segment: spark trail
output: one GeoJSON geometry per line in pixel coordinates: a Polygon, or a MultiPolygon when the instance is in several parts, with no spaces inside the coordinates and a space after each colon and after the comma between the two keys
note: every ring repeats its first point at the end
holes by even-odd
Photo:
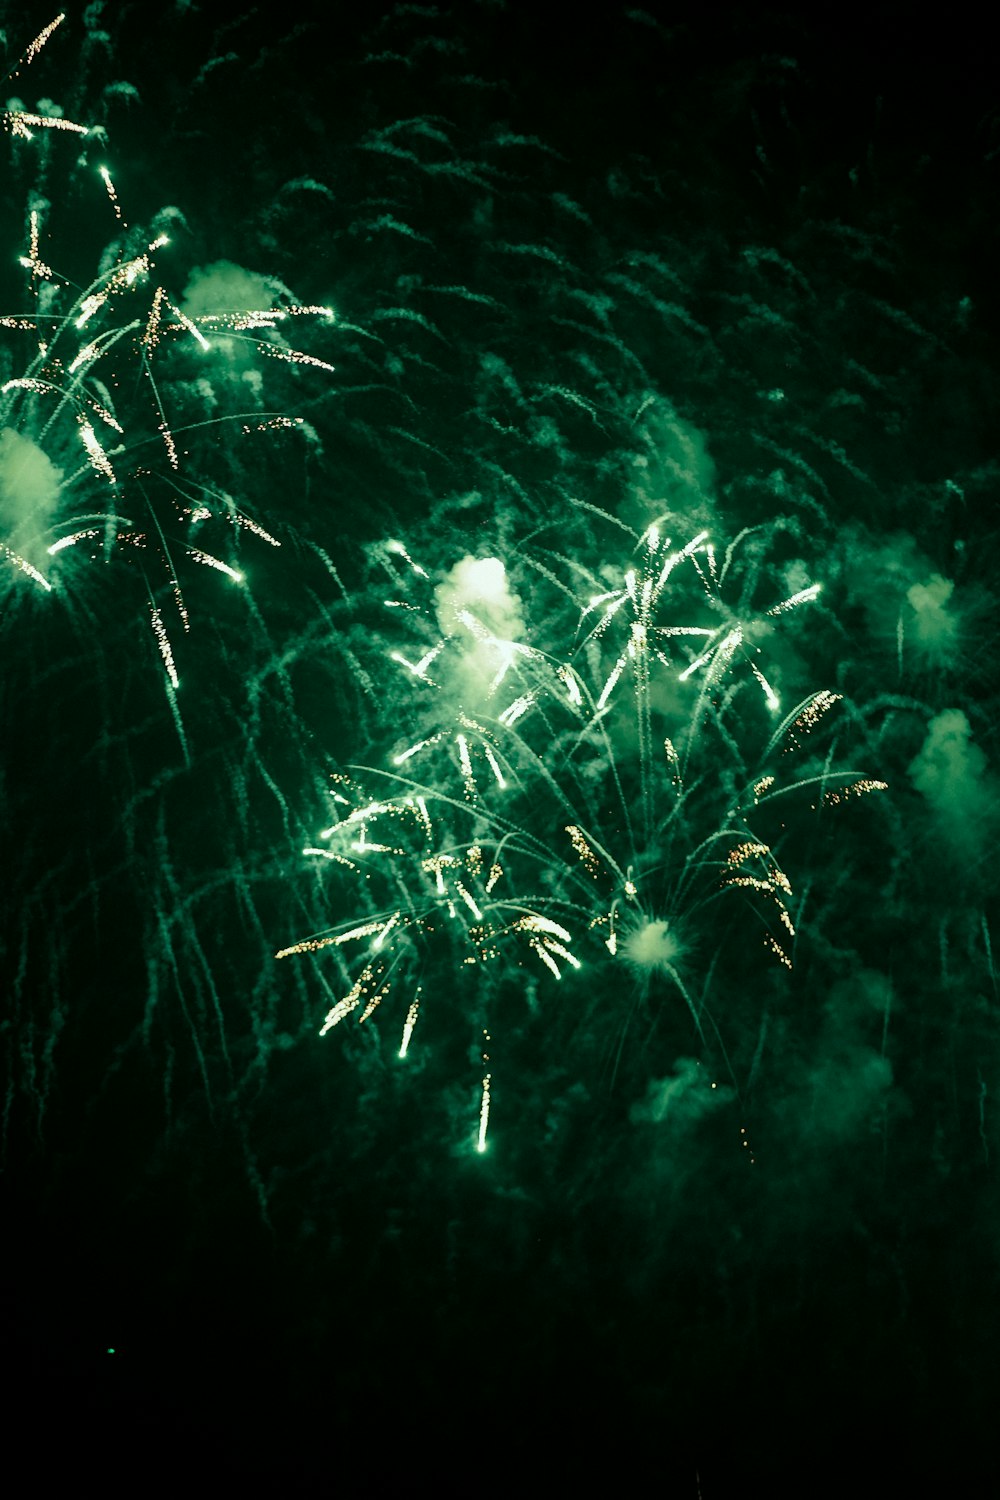
{"type": "MultiPolygon", "coordinates": [[[[352,1015],[368,1022],[397,983],[411,994],[433,964],[487,972],[540,964],[554,982],[586,970],[603,989],[616,986],[606,967],[621,966],[643,992],[678,997],[699,1042],[711,1054],[719,1036],[697,977],[695,954],[704,947],[706,915],[719,900],[752,904],[767,953],[790,970],[796,936],[793,883],[763,826],[777,800],[792,797],[801,809],[831,808],[886,784],[826,761],[814,772],[808,751],[841,698],[827,691],[812,693],[772,730],[778,695],[748,644],[757,621],[783,620],[816,599],[816,586],[803,587],[758,611],[748,611],[745,579],[739,620],[725,603],[726,587],[738,572],[737,547],[728,547],[722,568],[704,529],[677,545],[657,522],[631,537],[635,555],[612,587],[580,600],[567,578],[613,576],[614,561],[523,550],[517,557],[517,589],[499,557],[466,558],[445,571],[424,566],[399,542],[373,551],[396,586],[382,604],[391,626],[378,649],[399,674],[382,703],[397,744],[383,763],[350,767],[335,776],[331,796],[336,816],[305,856],[328,865],[340,906],[353,881],[361,901],[355,917],[282,948],[276,956],[335,953],[346,987],[322,1024],[323,1034],[352,1015]],[[766,738],[743,691],[747,683],[759,689],[766,738]],[[724,622],[704,623],[706,610],[724,622]]],[[[411,1048],[416,1013],[412,1004],[403,1023],[402,1056],[411,1048]]],[[[482,1095],[484,1132],[492,1074],[488,1069],[482,1095]]]]}

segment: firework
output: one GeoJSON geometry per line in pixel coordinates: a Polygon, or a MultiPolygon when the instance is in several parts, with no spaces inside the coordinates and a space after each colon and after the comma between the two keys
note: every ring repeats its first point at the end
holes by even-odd
{"type": "MultiPolygon", "coordinates": [[[[298,305],[281,284],[223,261],[192,271],[180,295],[170,290],[159,261],[172,243],[166,229],[178,213],[164,209],[148,229],[129,225],[108,167],[91,161],[104,133],[53,114],[45,117],[13,106],[3,116],[18,151],[29,152],[46,126],[84,138],[78,168],[94,170],[112,214],[114,237],[99,254],[97,272],[82,291],[71,274],[56,268],[48,240],[61,229],[58,213],[37,191],[29,195],[22,306],[0,313],[6,375],[0,383],[0,557],[7,563],[8,586],[20,579],[46,594],[68,577],[67,564],[79,556],[106,564],[119,558],[140,573],[158,651],[172,689],[179,681],[170,637],[173,628],[189,631],[190,621],[181,581],[185,567],[210,569],[240,585],[239,534],[245,532],[276,548],[280,541],[232,497],[239,465],[235,449],[265,434],[297,429],[311,442],[316,436],[303,420],[266,406],[263,377],[253,364],[263,359],[294,369],[328,373],[334,366],[288,340],[287,329],[307,321],[332,323],[330,308],[298,305]]],[[[24,64],[34,59],[61,16],[26,50],[24,64]]]]}
{"type": "MultiPolygon", "coordinates": [[[[384,615],[409,636],[406,644],[383,638],[382,654],[399,676],[383,700],[395,726],[407,731],[380,765],[355,766],[337,775],[330,793],[335,817],[305,854],[361,890],[350,919],[280,950],[279,955],[335,953],[345,990],[326,1015],[324,1033],[352,1015],[367,1022],[395,986],[412,995],[422,982],[432,953],[443,950],[460,970],[541,965],[551,979],[622,965],[644,993],[675,993],[703,1047],[716,1031],[695,960],[708,908],[737,895],[754,906],[768,953],[791,969],[796,933],[795,890],[767,828],[774,806],[830,807],[885,785],[810,752],[840,699],[828,691],[810,693],[774,727],[779,697],[757,659],[773,622],[814,601],[819,589],[806,584],[755,611],[759,550],[741,573],[735,543],[719,565],[707,531],[674,542],[658,522],[630,536],[632,560],[620,568],[604,558],[585,568],[578,554],[517,552],[516,584],[498,556],[467,556],[436,576],[400,542],[373,548],[372,561],[393,587],[383,600],[384,615]],[[613,585],[581,599],[571,583],[581,579],[613,585]],[[727,586],[739,577],[738,604],[725,604],[727,586]],[[759,688],[757,711],[743,690],[759,688]]],[[[417,1011],[413,1002],[403,1022],[402,1056],[411,1047],[417,1011]]],[[[479,1147],[485,1137],[492,1074],[486,1070],[479,1147]]],[[[622,524],[588,506],[589,516],[621,535],[622,524]]]]}

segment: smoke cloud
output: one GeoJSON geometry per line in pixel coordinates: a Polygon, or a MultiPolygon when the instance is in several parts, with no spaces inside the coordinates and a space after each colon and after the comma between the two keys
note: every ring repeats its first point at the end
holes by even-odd
{"type": "Polygon", "coordinates": [[[13,550],[40,568],[47,558],[45,535],[58,508],[63,473],[33,441],[10,428],[4,428],[0,433],[0,538],[13,550]]]}
{"type": "Polygon", "coordinates": [[[525,630],[521,601],[510,589],[504,564],[498,558],[478,558],[468,555],[454,565],[434,590],[437,621],[444,635],[460,638],[463,648],[460,667],[455,672],[454,688],[467,700],[483,700],[512,661],[525,630]]]}
{"type": "Polygon", "coordinates": [[[219,260],[193,270],[185,286],[181,303],[182,311],[191,318],[230,313],[243,313],[274,307],[275,295],[270,280],[265,276],[249,271],[228,260],[219,260]]]}
{"type": "Polygon", "coordinates": [[[960,845],[978,841],[995,809],[995,790],[987,773],[987,760],[983,750],[972,741],[970,723],[965,713],[957,709],[948,709],[931,719],[921,751],[908,766],[908,774],[914,786],[944,822],[952,841],[960,845]]]}

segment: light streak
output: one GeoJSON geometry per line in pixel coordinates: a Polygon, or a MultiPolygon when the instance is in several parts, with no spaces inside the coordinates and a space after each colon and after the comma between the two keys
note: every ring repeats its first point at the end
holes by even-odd
{"type": "Polygon", "coordinates": [[[870,794],[876,791],[883,791],[888,789],[888,783],[881,780],[870,778],[861,778],[846,786],[826,792],[823,798],[823,805],[828,806],[836,806],[844,803],[851,799],[870,794]]]}
{"type": "Polygon", "coordinates": [[[28,140],[32,139],[30,127],[73,133],[85,136],[89,134],[89,128],[61,117],[45,116],[21,110],[3,112],[3,120],[13,134],[28,140]]]}
{"type": "Polygon", "coordinates": [[[54,32],[65,19],[65,12],[60,12],[34,39],[26,50],[24,56],[24,63],[29,66],[34,60],[54,32]]]}
{"type": "Polygon", "coordinates": [[[108,169],[103,166],[98,169],[103,180],[117,220],[124,225],[124,222],[121,205],[108,169]]]}
{"type": "MultiPolygon", "coordinates": [[[[486,1151],[487,1134],[489,1121],[491,1097],[491,1072],[487,1071],[483,1077],[480,1110],[479,1129],[477,1145],[477,1152],[482,1153],[486,1151]]],[[[489,1054],[488,1047],[491,1039],[488,1031],[484,1030],[484,1046],[482,1054],[483,1063],[489,1063],[489,1054]]]]}
{"type": "Polygon", "coordinates": [[[18,569],[40,586],[47,592],[51,592],[52,585],[30,562],[4,543],[0,542],[0,552],[18,569]]]}
{"type": "Polygon", "coordinates": [[[244,575],[221,560],[211,555],[197,549],[191,549],[189,555],[193,561],[221,572],[235,582],[241,584],[244,580],[244,575]]]}
{"type": "Polygon", "coordinates": [[[115,472],[108,456],[97,438],[92,425],[84,419],[79,422],[80,437],[91,463],[96,471],[106,478],[113,485],[117,483],[115,472]]]}
{"type": "Polygon", "coordinates": [[[31,270],[32,274],[44,280],[54,280],[54,274],[51,268],[41,260],[39,252],[39,217],[37,209],[31,209],[29,220],[29,254],[20,258],[21,266],[31,270]]]}
{"type": "Polygon", "coordinates": [[[173,688],[177,688],[179,683],[169,638],[158,607],[151,605],[151,618],[152,626],[163,662],[170,682],[173,688]]]}
{"type": "Polygon", "coordinates": [[[420,990],[419,985],[416,994],[409,1008],[404,1024],[401,1043],[399,1051],[399,1057],[404,1059],[407,1054],[418,1016],[420,990]]]}

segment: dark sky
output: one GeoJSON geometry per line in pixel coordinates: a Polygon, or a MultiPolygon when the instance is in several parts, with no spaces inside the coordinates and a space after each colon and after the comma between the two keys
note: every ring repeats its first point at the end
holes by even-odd
{"type": "Polygon", "coordinates": [[[799,12],[743,7],[125,5],[72,8],[29,68],[16,66],[50,12],[0,4],[5,46],[0,452],[0,809],[3,1294],[11,1431],[29,1439],[36,1478],[269,1482],[289,1493],[429,1486],[455,1494],[600,1482],[693,1497],[812,1493],[834,1474],[872,1495],[932,1475],[994,1489],[1000,1150],[997,936],[997,184],[1000,120],[984,22],[958,8],[925,22],[898,5],[799,12]],[[71,369],[89,284],[113,293],[91,316],[97,349],[71,369]],[[54,114],[90,129],[17,135],[18,111],[54,114]],[[114,483],[80,444],[87,422],[100,434],[114,483]],[[115,270],[147,253],[153,263],[127,287],[115,270]],[[502,561],[492,592],[469,567],[502,561]],[[21,266],[37,213],[36,271],[21,266]],[[477,1150],[488,1073],[489,1134],[477,1150]]]}

